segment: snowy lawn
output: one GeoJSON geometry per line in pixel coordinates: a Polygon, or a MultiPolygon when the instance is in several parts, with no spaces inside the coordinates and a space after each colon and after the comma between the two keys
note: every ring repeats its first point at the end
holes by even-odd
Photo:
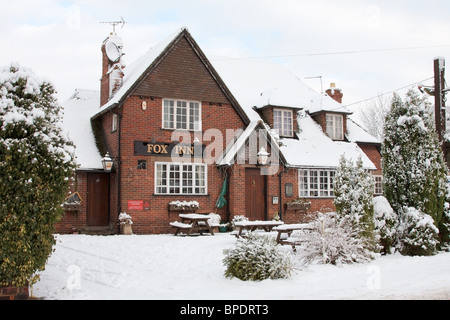
{"type": "MultiPolygon", "coordinates": [[[[214,236],[186,237],[176,237],[172,235],[116,236],[58,235],[55,251],[49,259],[45,271],[41,273],[41,279],[33,288],[34,296],[47,299],[120,299],[205,300],[222,300],[333,299],[450,299],[450,253],[443,253],[429,257],[405,257],[398,254],[382,257],[369,263],[339,267],[328,265],[299,266],[291,279],[285,280],[267,280],[260,282],[246,282],[236,279],[228,279],[223,276],[225,268],[222,263],[224,249],[233,248],[237,239],[229,234],[218,234],[214,236]]],[[[291,247],[287,246],[283,249],[291,251],[291,247]]]]}

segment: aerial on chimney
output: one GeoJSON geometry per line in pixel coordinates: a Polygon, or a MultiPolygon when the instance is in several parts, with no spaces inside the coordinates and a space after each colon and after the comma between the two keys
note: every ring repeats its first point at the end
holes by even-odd
{"type": "Polygon", "coordinates": [[[113,30],[103,43],[102,48],[102,67],[101,90],[101,105],[103,105],[109,101],[120,88],[123,83],[125,65],[122,58],[124,54],[122,51],[123,47],[123,42],[116,32],[116,26],[120,24],[124,25],[125,23],[122,17],[122,21],[100,22],[110,24],[113,26],[113,30]]]}

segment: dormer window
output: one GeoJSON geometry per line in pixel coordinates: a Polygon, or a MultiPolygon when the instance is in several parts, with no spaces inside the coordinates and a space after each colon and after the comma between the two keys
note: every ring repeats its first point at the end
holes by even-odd
{"type": "Polygon", "coordinates": [[[293,111],[291,110],[278,109],[274,109],[273,114],[274,118],[274,122],[273,127],[280,136],[291,137],[293,136],[293,111]]]}
{"type": "Polygon", "coordinates": [[[339,114],[327,114],[326,117],[326,132],[329,137],[334,140],[343,140],[344,138],[343,117],[343,115],[339,114]]]}

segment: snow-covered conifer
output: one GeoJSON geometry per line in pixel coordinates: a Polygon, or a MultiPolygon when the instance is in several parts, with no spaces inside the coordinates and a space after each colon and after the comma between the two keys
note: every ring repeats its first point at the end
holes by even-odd
{"type": "Polygon", "coordinates": [[[363,167],[363,163],[361,157],[357,161],[355,166],[352,161],[342,156],[340,160],[340,165],[337,170],[334,182],[334,189],[335,197],[334,202],[339,220],[347,219],[358,232],[359,237],[365,240],[367,248],[373,251],[377,250],[376,236],[375,231],[373,208],[373,180],[370,174],[363,167]]]}
{"type": "MultiPolygon", "coordinates": [[[[410,212],[406,208],[412,207],[425,214],[431,216],[436,226],[442,226],[442,221],[444,217],[444,206],[446,191],[446,171],[441,149],[435,129],[433,117],[430,111],[430,105],[415,90],[409,90],[404,101],[396,93],[391,103],[391,109],[386,118],[385,129],[385,138],[382,148],[382,162],[384,178],[384,194],[399,217],[400,222],[411,221],[401,215],[410,212]]],[[[409,243],[406,239],[402,239],[405,246],[409,243]]],[[[401,236],[409,236],[404,231],[401,236]]],[[[404,225],[402,229],[409,229],[404,225]]],[[[409,252],[407,249],[402,252],[409,252]]]]}
{"type": "Polygon", "coordinates": [[[39,78],[29,69],[16,65],[0,68],[0,219],[0,286],[22,286],[36,280],[35,272],[43,270],[55,240],[53,236],[54,224],[61,215],[61,205],[67,192],[69,179],[74,173],[73,155],[74,151],[73,145],[63,134],[61,126],[61,108],[56,100],[54,87],[48,82],[39,78]]]}

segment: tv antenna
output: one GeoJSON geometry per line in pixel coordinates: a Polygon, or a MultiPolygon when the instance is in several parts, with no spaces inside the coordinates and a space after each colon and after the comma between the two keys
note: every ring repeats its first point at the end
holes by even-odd
{"type": "Polygon", "coordinates": [[[123,18],[122,16],[120,21],[104,21],[99,23],[104,24],[109,24],[113,26],[113,32],[115,35],[116,31],[115,29],[117,25],[122,25],[121,29],[122,28],[123,28],[126,23],[126,22],[123,18]]]}

